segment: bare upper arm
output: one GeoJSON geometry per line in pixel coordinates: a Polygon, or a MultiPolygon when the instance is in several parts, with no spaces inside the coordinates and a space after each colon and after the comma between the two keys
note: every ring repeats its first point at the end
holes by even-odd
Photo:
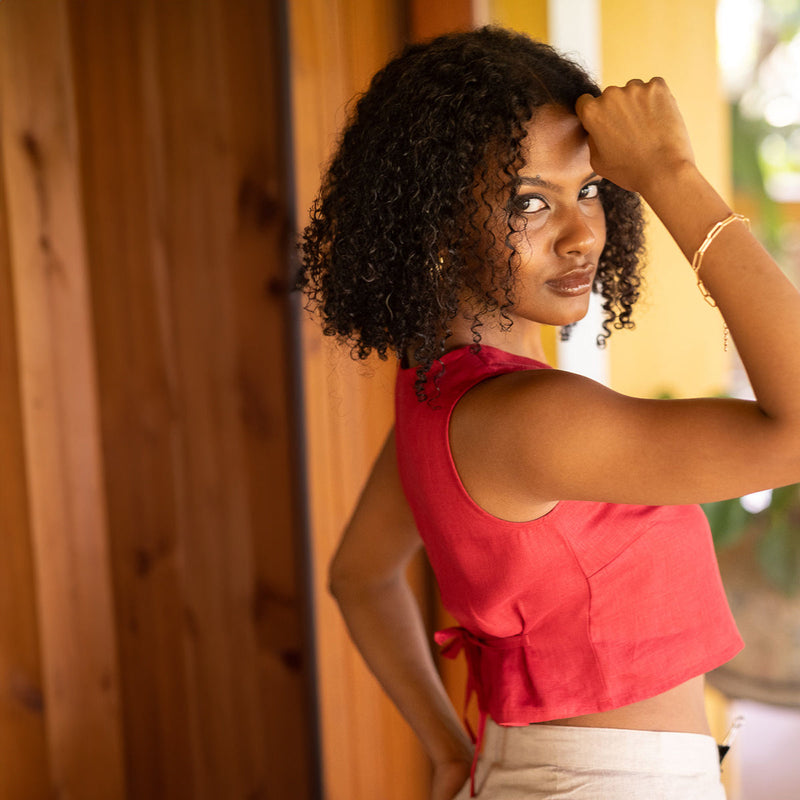
{"type": "Polygon", "coordinates": [[[467,393],[457,406],[451,419],[450,437],[453,456],[465,486],[476,501],[492,513],[504,508],[526,519],[524,510],[557,500],[586,500],[643,504],[673,504],[705,502],[800,481],[800,442],[796,433],[764,415],[755,402],[728,399],[652,400],[624,396],[584,377],[557,370],[512,373],[485,382],[467,393]]]}
{"type": "Polygon", "coordinates": [[[372,470],[330,566],[329,578],[332,592],[344,586],[366,586],[378,584],[396,577],[405,567],[422,545],[413,516],[404,494],[398,473],[394,429],[389,434],[372,470]]]}

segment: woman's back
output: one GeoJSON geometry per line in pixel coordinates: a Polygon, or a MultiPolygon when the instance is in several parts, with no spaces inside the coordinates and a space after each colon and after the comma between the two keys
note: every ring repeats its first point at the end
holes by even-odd
{"type": "MultiPolygon", "coordinates": [[[[396,386],[396,434],[399,475],[438,581],[444,605],[463,627],[450,633],[465,648],[474,678],[480,708],[498,723],[514,725],[566,719],[609,726],[648,727],[654,722],[655,702],[606,716],[601,713],[652,698],[724,663],[742,647],[724,595],[707,522],[699,506],[642,506],[563,500],[537,519],[514,521],[501,519],[481,507],[464,487],[451,448],[451,418],[476,386],[517,372],[545,370],[547,365],[485,346],[448,351],[430,376],[431,401],[417,401],[412,370],[401,370],[396,386]]],[[[706,722],[694,703],[683,705],[660,702],[659,728],[706,732],[706,722]]],[[[480,426],[474,426],[472,439],[484,440],[480,426]]],[[[485,468],[492,471],[495,460],[489,459],[485,468]]]]}

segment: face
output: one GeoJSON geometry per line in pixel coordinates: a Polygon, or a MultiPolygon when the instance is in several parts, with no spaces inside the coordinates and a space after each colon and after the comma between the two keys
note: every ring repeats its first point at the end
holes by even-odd
{"type": "Polygon", "coordinates": [[[606,235],[605,216],[599,196],[599,177],[592,171],[586,134],[575,115],[558,106],[546,106],[539,109],[529,125],[528,135],[523,141],[524,165],[520,170],[517,185],[511,199],[513,234],[508,238],[520,257],[514,287],[515,306],[509,316],[550,325],[567,325],[580,319],[587,313],[590,294],[606,235]]]}

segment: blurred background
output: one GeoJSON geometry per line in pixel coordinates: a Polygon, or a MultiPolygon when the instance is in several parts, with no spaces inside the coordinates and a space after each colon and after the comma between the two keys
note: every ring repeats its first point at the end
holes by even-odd
{"type": "MultiPolygon", "coordinates": [[[[515,28],[576,54],[604,85],[661,74],[667,79],[687,119],[699,164],[796,280],[800,249],[800,2],[787,0],[116,0],[0,0],[0,800],[133,800],[424,799],[429,777],[425,756],[353,651],[326,587],[326,565],[391,422],[394,363],[356,364],[321,333],[289,290],[296,261],[295,244],[353,96],[403,43],[491,22],[515,28]]],[[[800,779],[800,501],[796,487],[708,507],[728,592],[748,648],[711,679],[708,705],[719,739],[741,713],[748,718],[724,770],[731,800],[796,799],[800,779]]],[[[647,286],[634,333],[616,333],[602,354],[592,345],[598,321],[590,315],[567,348],[548,338],[553,363],[594,375],[620,391],[646,396],[747,395],[747,383],[733,351],[724,351],[721,319],[699,296],[692,273],[662,227],[650,223],[647,286]]],[[[426,563],[419,561],[410,573],[431,630],[446,625],[426,563]]],[[[457,707],[463,700],[463,665],[447,663],[442,670],[457,707]]]]}

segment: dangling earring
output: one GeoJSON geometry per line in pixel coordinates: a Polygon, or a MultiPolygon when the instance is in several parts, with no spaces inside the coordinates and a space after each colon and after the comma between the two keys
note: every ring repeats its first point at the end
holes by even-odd
{"type": "Polygon", "coordinates": [[[440,255],[433,263],[430,269],[431,276],[435,279],[437,279],[442,275],[444,268],[444,257],[440,255]]]}

